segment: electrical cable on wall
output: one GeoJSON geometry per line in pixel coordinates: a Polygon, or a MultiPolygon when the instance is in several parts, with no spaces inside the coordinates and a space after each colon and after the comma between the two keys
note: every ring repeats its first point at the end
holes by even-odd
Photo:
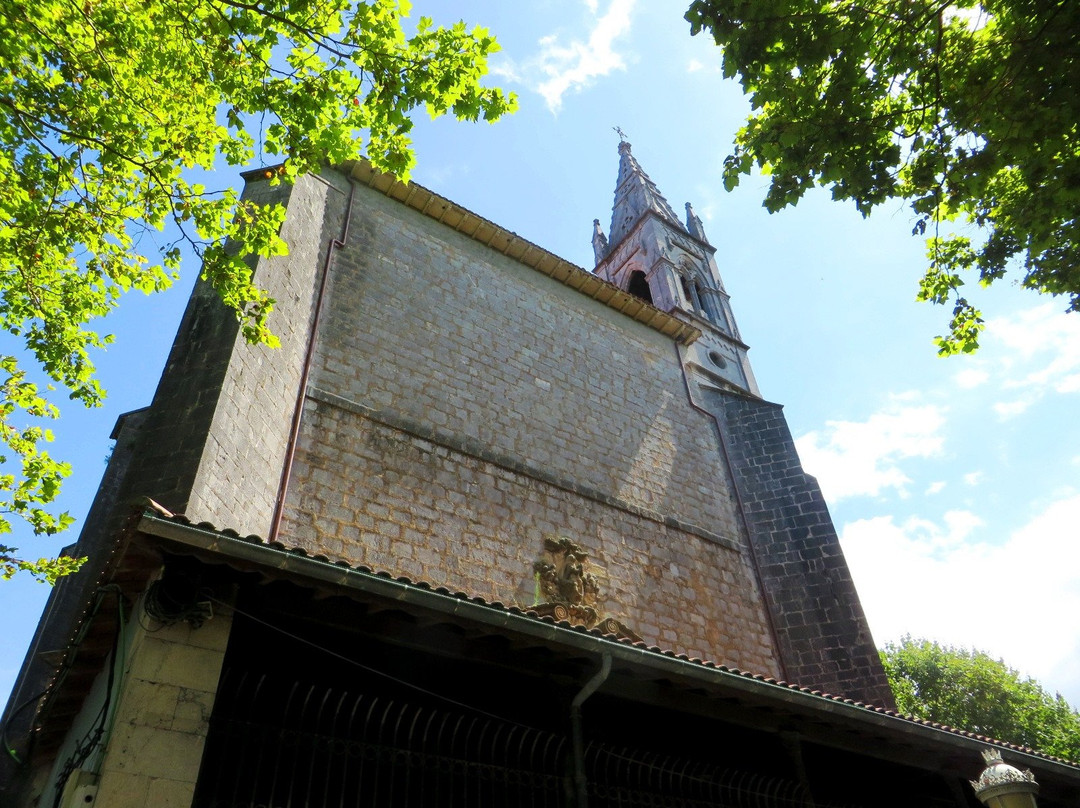
{"type": "MultiPolygon", "coordinates": [[[[81,768],[96,749],[104,750],[114,726],[115,714],[114,705],[117,686],[117,668],[127,654],[121,653],[125,620],[124,596],[119,587],[114,584],[101,587],[97,590],[97,596],[89,618],[84,625],[88,625],[100,610],[107,594],[114,594],[116,599],[117,619],[108,669],[108,676],[104,701],[88,732],[75,743],[73,752],[59,769],[54,789],[53,808],[59,808],[65,786],[72,773],[81,768]]],[[[75,648],[82,639],[81,633],[75,644],[75,648]]]]}
{"type": "Polygon", "coordinates": [[[8,737],[8,727],[12,720],[24,710],[28,707],[34,704],[44,696],[47,691],[43,691],[26,700],[11,711],[9,718],[0,729],[0,741],[3,745],[4,751],[18,766],[24,765],[24,761],[20,757],[17,751],[11,743],[8,737]]]}

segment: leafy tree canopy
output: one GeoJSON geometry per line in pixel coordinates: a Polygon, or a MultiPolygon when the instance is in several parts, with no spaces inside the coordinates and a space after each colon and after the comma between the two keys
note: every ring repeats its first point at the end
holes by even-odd
{"type": "Polygon", "coordinates": [[[1031,748],[1073,761],[1080,761],[1080,713],[1070,707],[1060,694],[1050,695],[1034,680],[1024,677],[1004,663],[979,651],[940,645],[932,641],[906,637],[898,644],[887,644],[881,652],[882,660],[900,712],[1031,748]]]}
{"type": "MultiPolygon", "coordinates": [[[[73,520],[48,508],[69,468],[41,448],[52,436],[42,424],[59,413],[15,356],[20,341],[51,381],[88,406],[98,405],[104,394],[95,377],[91,351],[111,341],[92,326],[129,290],[160,291],[175,278],[184,242],[202,260],[202,273],[237,314],[248,341],[275,344],[268,319],[274,303],[253,282],[245,256],[282,254],[287,248],[277,234],[284,210],[241,203],[234,190],[214,191],[188,181],[189,169],[245,165],[259,157],[284,164],[273,181],[289,181],[301,173],[366,154],[377,167],[405,176],[414,162],[408,135],[416,108],[469,120],[494,120],[515,107],[515,98],[479,84],[497,42],[482,28],[438,27],[422,17],[408,36],[402,26],[408,0],[0,0],[0,275],[0,327],[10,336],[0,366],[0,533],[20,523],[36,534],[57,533],[73,520]],[[168,223],[178,225],[179,240],[166,243],[160,233],[168,223]]],[[[72,563],[18,560],[14,548],[0,546],[0,577],[25,569],[50,577],[71,569],[72,563]]]]}
{"type": "Polygon", "coordinates": [[[772,177],[764,204],[772,212],[797,202],[814,184],[829,187],[835,200],[851,200],[864,215],[890,198],[908,199],[916,217],[914,233],[927,236],[928,267],[920,284],[918,299],[954,306],[948,333],[935,339],[941,355],[975,350],[983,323],[981,314],[960,291],[970,270],[986,286],[1018,267],[1022,286],[1044,293],[1069,296],[1071,310],[1080,310],[1080,36],[1080,4],[1069,0],[694,0],[686,15],[694,34],[707,29],[723,49],[724,74],[739,77],[754,109],[725,164],[725,185],[730,189],[756,166],[772,177]],[[972,239],[969,224],[980,228],[972,239]]]}

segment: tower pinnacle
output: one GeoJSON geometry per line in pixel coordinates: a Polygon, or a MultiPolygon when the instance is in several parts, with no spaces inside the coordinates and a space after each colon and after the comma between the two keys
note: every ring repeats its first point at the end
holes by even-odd
{"type": "Polygon", "coordinates": [[[708,240],[705,235],[701,219],[697,216],[692,207],[690,202],[685,203],[686,215],[686,227],[689,233],[700,240],[708,244],[708,240]]]}
{"type": "Polygon", "coordinates": [[[598,263],[603,260],[608,251],[608,241],[601,227],[599,219],[594,219],[593,226],[593,233],[592,242],[594,250],[595,261],[598,263]]]}

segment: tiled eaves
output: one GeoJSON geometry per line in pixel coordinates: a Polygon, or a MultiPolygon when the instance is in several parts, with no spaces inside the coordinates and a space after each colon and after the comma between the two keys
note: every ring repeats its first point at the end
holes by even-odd
{"type": "Polygon", "coordinates": [[[485,245],[650,327],[683,344],[690,344],[702,335],[700,329],[659,309],[613,284],[416,183],[403,183],[391,174],[376,171],[367,160],[348,161],[340,167],[352,180],[371,188],[485,245]]]}
{"type": "Polygon", "coordinates": [[[1070,780],[1080,779],[1078,764],[1031,749],[840,696],[638,642],[537,614],[530,610],[424,582],[331,559],[278,543],[267,544],[258,536],[241,536],[235,531],[217,529],[209,523],[193,524],[183,516],[164,516],[148,511],[138,520],[136,531],[236,562],[244,562],[326,585],[354,590],[496,628],[598,654],[607,653],[620,662],[649,669],[651,673],[691,680],[785,705],[800,712],[826,714],[868,730],[903,736],[914,743],[933,741],[970,752],[976,757],[984,745],[992,745],[1029,759],[1012,763],[1052,769],[1070,780]]]}
{"type": "MultiPolygon", "coordinates": [[[[161,566],[159,555],[148,548],[133,547],[129,539],[137,528],[140,513],[133,510],[125,519],[113,542],[102,549],[107,552],[107,557],[95,579],[81,590],[82,598],[72,614],[71,630],[62,650],[41,655],[52,659],[46,662],[53,670],[35,714],[35,747],[39,752],[50,750],[63,739],[67,726],[79,712],[87,694],[105,662],[113,651],[118,614],[114,608],[94,609],[99,596],[109,590],[122,597],[133,597],[144,589],[147,581],[161,566]]],[[[77,585],[62,579],[57,586],[77,585]]]]}

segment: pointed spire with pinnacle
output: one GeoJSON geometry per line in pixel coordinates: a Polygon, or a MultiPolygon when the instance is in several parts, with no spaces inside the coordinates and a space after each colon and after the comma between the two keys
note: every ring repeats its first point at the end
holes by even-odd
{"type": "Polygon", "coordinates": [[[612,247],[617,246],[633,228],[641,218],[651,211],[682,230],[682,224],[667,201],[638,163],[631,152],[631,144],[623,139],[619,144],[620,163],[611,226],[609,231],[608,244],[612,247]]]}
{"type": "Polygon", "coordinates": [[[685,203],[686,215],[686,228],[690,234],[704,243],[709,244],[708,240],[704,233],[702,221],[696,214],[693,209],[690,202],[685,203]]]}
{"type": "Polygon", "coordinates": [[[599,264],[608,253],[608,241],[600,225],[599,219],[594,219],[594,227],[592,241],[596,263],[599,264]]]}
{"type": "Polygon", "coordinates": [[[594,219],[592,241],[596,258],[595,275],[663,310],[691,322],[702,334],[683,356],[688,370],[704,385],[724,385],[760,396],[747,357],[747,347],[742,341],[717,266],[714,247],[707,240],[701,220],[687,203],[685,225],[635,159],[623,131],[616,129],[622,141],[617,145],[620,158],[611,226],[606,239],[598,221],[594,219]]]}

